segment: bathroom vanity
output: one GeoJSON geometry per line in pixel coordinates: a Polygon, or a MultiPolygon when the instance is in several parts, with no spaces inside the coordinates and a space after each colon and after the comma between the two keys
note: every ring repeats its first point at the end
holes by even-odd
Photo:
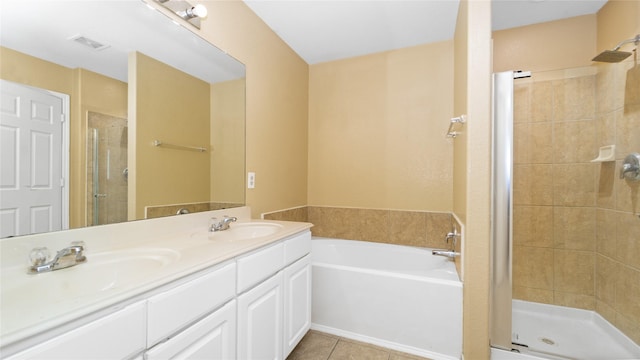
{"type": "Polygon", "coordinates": [[[14,238],[0,240],[2,259],[0,357],[11,359],[49,358],[82,359],[159,359],[172,358],[253,359],[257,358],[284,359],[309,329],[311,312],[310,223],[251,220],[248,207],[158,219],[14,238]],[[26,258],[31,248],[45,245],[53,250],[68,246],[69,241],[85,241],[87,263],[42,274],[27,274],[26,258]],[[210,217],[234,216],[239,219],[228,230],[210,233],[207,228],[210,217]]]}

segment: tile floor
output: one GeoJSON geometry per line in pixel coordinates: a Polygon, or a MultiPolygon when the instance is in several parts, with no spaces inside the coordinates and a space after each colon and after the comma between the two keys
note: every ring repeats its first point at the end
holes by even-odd
{"type": "Polygon", "coordinates": [[[313,330],[310,330],[287,358],[287,360],[428,360],[428,359],[369,344],[360,342],[313,330]]]}

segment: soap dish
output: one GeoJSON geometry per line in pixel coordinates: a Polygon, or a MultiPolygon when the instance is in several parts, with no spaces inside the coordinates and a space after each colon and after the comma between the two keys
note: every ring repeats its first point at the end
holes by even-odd
{"type": "Polygon", "coordinates": [[[595,159],[591,160],[591,162],[600,162],[615,161],[615,145],[608,145],[606,146],[600,147],[598,157],[595,159]]]}

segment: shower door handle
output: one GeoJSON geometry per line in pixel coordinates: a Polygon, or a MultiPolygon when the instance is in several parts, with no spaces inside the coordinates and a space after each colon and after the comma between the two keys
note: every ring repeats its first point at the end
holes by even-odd
{"type": "Polygon", "coordinates": [[[99,194],[97,193],[93,195],[95,199],[96,197],[96,199],[99,198],[103,198],[107,197],[107,194],[99,194]]]}

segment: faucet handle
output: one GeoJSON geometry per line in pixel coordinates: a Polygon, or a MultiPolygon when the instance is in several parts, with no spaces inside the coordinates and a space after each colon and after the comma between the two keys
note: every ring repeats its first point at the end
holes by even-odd
{"type": "Polygon", "coordinates": [[[36,247],[31,250],[29,254],[29,265],[32,266],[38,266],[46,263],[50,257],[51,254],[49,249],[46,247],[36,247]]]}

